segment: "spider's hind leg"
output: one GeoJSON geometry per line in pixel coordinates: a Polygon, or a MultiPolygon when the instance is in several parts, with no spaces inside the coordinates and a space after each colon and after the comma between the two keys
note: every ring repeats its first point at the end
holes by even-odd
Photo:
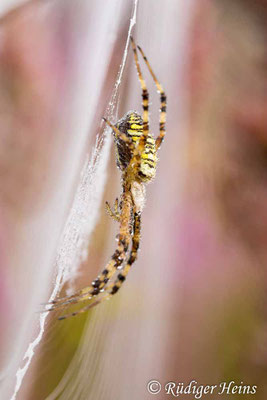
{"type": "Polygon", "coordinates": [[[44,311],[52,311],[63,308],[67,306],[83,302],[90,300],[94,297],[97,297],[102,291],[106,285],[116,272],[118,268],[122,265],[126,257],[127,252],[129,243],[129,239],[128,238],[130,234],[124,235],[122,232],[119,236],[118,246],[111,259],[104,269],[94,281],[88,286],[78,291],[73,295],[60,298],[52,302],[51,308],[44,311]]]}
{"type": "Polygon", "coordinates": [[[85,312],[106,300],[107,300],[119,291],[129,272],[132,265],[136,260],[139,247],[140,240],[141,218],[141,213],[134,210],[134,220],[133,229],[132,244],[132,248],[130,254],[122,271],[118,273],[117,277],[114,282],[104,289],[106,294],[100,297],[90,304],[76,311],[69,314],[64,315],[58,318],[59,320],[63,320],[72,316],[76,316],[77,315],[85,312]]]}
{"type": "Polygon", "coordinates": [[[136,261],[139,247],[140,243],[141,227],[141,214],[140,212],[136,212],[135,208],[134,213],[133,231],[132,240],[132,248],[128,259],[124,267],[120,273],[118,274],[116,279],[114,283],[110,285],[110,287],[106,289],[109,293],[111,295],[113,295],[118,292],[126,278],[131,268],[132,264],[136,261]]]}
{"type": "Polygon", "coordinates": [[[93,282],[88,286],[78,291],[73,295],[68,297],[60,298],[53,302],[50,310],[45,311],[51,311],[62,308],[70,304],[80,303],[91,299],[98,296],[103,290],[112,277],[114,276],[118,268],[122,265],[126,259],[131,236],[131,227],[129,221],[131,221],[132,203],[131,193],[127,190],[122,197],[122,202],[120,224],[117,247],[110,260],[103,270],[93,282]]]}

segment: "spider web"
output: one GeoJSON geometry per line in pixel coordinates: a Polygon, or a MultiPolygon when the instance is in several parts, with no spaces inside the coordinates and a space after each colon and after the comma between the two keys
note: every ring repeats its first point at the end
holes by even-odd
{"type": "MultiPolygon", "coordinates": [[[[56,257],[55,266],[57,271],[53,289],[48,302],[53,301],[65,283],[72,280],[76,275],[80,264],[87,256],[87,250],[91,234],[98,219],[100,201],[102,197],[107,176],[106,171],[109,158],[109,152],[113,136],[109,134],[110,127],[105,128],[103,136],[98,135],[96,139],[96,143],[91,155],[87,155],[73,202],[64,228],[62,234],[56,257]]],[[[105,116],[109,119],[117,116],[119,88],[120,87],[128,53],[128,49],[131,32],[136,22],[136,16],[138,0],[133,0],[133,9],[128,30],[128,35],[122,60],[109,104],[106,111],[105,116]]],[[[19,368],[16,373],[16,381],[14,390],[11,400],[15,400],[34,356],[36,348],[41,341],[45,330],[45,322],[49,311],[40,314],[39,325],[39,331],[36,337],[28,346],[23,358],[25,362],[24,366],[19,368]]],[[[46,305],[46,310],[50,307],[46,305]]]]}

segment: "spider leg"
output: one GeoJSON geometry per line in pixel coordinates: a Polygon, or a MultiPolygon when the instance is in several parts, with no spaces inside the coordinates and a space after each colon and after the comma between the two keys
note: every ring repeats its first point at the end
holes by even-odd
{"type": "Polygon", "coordinates": [[[124,191],[122,195],[122,207],[120,217],[120,229],[118,237],[118,246],[113,255],[111,260],[103,271],[98,278],[96,278],[92,285],[94,288],[93,295],[99,294],[100,292],[115,273],[118,267],[122,265],[126,257],[130,241],[131,234],[129,221],[131,221],[132,205],[132,199],[130,191],[124,186],[124,191]]]}
{"type": "Polygon", "coordinates": [[[123,263],[126,257],[130,241],[131,233],[131,227],[128,221],[131,221],[132,205],[132,199],[130,191],[126,189],[125,190],[122,196],[122,208],[120,216],[120,228],[118,238],[118,243],[117,248],[113,254],[109,262],[99,276],[93,281],[91,285],[85,288],[80,290],[73,295],[68,297],[60,298],[52,303],[51,309],[45,311],[52,311],[56,309],[61,308],[69,304],[73,304],[84,301],[89,300],[93,297],[98,295],[114,275],[117,270],[123,263]]]}
{"type": "Polygon", "coordinates": [[[160,100],[161,104],[160,109],[160,117],[159,128],[160,132],[159,135],[156,140],[156,151],[160,147],[163,141],[165,134],[166,114],[166,110],[167,98],[164,90],[162,86],[159,82],[151,67],[151,66],[141,47],[137,46],[145,62],[154,81],[156,85],[157,89],[160,94],[160,100]]]}
{"type": "MultiPolygon", "coordinates": [[[[47,305],[51,305],[51,308],[47,309],[46,309],[42,312],[52,311],[56,310],[59,308],[63,308],[68,305],[73,304],[87,300],[88,300],[88,295],[87,288],[84,289],[81,289],[77,291],[73,294],[69,296],[60,297],[60,298],[54,300],[49,303],[47,303],[47,305]],[[86,289],[86,292],[83,291],[86,289]]],[[[92,294],[90,298],[94,297],[93,296],[92,294]]]]}
{"type": "Polygon", "coordinates": [[[114,283],[110,285],[109,295],[113,295],[118,292],[118,291],[121,287],[127,276],[133,263],[136,261],[140,242],[141,228],[141,213],[134,210],[134,220],[133,229],[132,244],[132,248],[128,259],[125,266],[121,272],[118,275],[114,283]]]}
{"type": "Polygon", "coordinates": [[[84,312],[85,312],[99,304],[104,298],[102,296],[102,298],[97,300],[91,304],[88,305],[82,308],[77,311],[67,314],[63,315],[59,317],[58,316],[58,320],[63,320],[73,316],[75,316],[84,312]]]}
{"type": "Polygon", "coordinates": [[[109,121],[105,118],[103,118],[103,119],[113,131],[116,139],[120,139],[126,143],[128,147],[132,150],[134,149],[134,144],[131,138],[126,135],[126,134],[122,132],[115,126],[109,121]]]}
{"type": "Polygon", "coordinates": [[[140,138],[139,143],[136,149],[136,154],[141,154],[145,146],[147,138],[149,131],[149,95],[144,78],[143,77],[140,66],[137,53],[136,45],[132,37],[130,37],[131,43],[133,50],[135,63],[138,75],[139,80],[141,85],[142,93],[143,118],[143,133],[141,137],[140,138]]]}
{"type": "Polygon", "coordinates": [[[76,303],[77,301],[77,299],[82,299],[83,294],[85,294],[84,291],[84,289],[79,289],[71,295],[69,295],[62,297],[57,298],[47,303],[42,304],[45,305],[49,305],[52,307],[49,309],[47,309],[42,312],[51,311],[52,311],[58,308],[72,303],[76,303]]]}
{"type": "Polygon", "coordinates": [[[113,296],[121,287],[127,276],[132,265],[135,261],[137,259],[137,255],[139,247],[140,240],[141,218],[141,214],[134,211],[134,221],[132,243],[132,248],[128,259],[124,268],[118,275],[114,283],[109,285],[105,290],[106,294],[92,303],[72,313],[61,316],[57,319],[62,320],[80,314],[87,311],[92,308],[113,296]]]}
{"type": "Polygon", "coordinates": [[[119,222],[120,220],[120,212],[118,211],[119,201],[117,197],[114,204],[114,208],[112,209],[109,203],[106,200],[105,206],[106,204],[106,210],[109,215],[116,221],[119,222]]]}

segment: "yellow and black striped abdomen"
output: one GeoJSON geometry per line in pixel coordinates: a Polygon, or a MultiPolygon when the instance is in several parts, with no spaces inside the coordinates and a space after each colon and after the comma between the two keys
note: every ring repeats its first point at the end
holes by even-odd
{"type": "Polygon", "coordinates": [[[141,164],[139,174],[140,178],[141,176],[142,181],[147,182],[154,178],[156,173],[156,167],[158,159],[156,153],[155,143],[155,139],[149,134],[148,135],[147,140],[144,151],[141,155],[141,164]]]}
{"type": "MultiPolygon", "coordinates": [[[[141,155],[141,164],[138,173],[139,179],[140,177],[143,182],[147,182],[154,178],[156,172],[157,156],[156,157],[155,141],[153,137],[149,134],[148,135],[146,143],[144,150],[141,155]]],[[[143,121],[140,115],[136,113],[131,113],[129,116],[129,129],[127,129],[127,134],[132,137],[133,142],[137,145],[143,133],[143,121]]]]}
{"type": "MultiPolygon", "coordinates": [[[[141,181],[147,182],[154,178],[156,171],[157,157],[156,155],[155,140],[149,133],[148,135],[145,147],[141,155],[141,164],[136,173],[141,181]]],[[[141,116],[137,112],[133,112],[133,111],[126,114],[117,124],[118,129],[132,139],[133,143],[137,146],[141,137],[143,134],[143,121],[141,116]]],[[[126,144],[121,141],[117,141],[117,150],[116,148],[117,156],[117,164],[120,169],[123,170],[127,167],[132,155],[128,148],[126,144]]]]}

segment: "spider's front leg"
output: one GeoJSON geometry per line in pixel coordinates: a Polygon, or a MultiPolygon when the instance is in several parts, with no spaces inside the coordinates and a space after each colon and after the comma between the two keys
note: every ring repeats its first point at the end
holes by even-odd
{"type": "Polygon", "coordinates": [[[126,134],[122,132],[108,120],[105,118],[103,118],[103,119],[112,130],[113,130],[115,138],[118,140],[119,139],[121,140],[127,145],[130,150],[133,150],[135,146],[131,138],[126,135],[126,134]]]}
{"type": "MultiPolygon", "coordinates": [[[[165,135],[166,116],[167,98],[166,94],[162,86],[158,80],[150,64],[141,47],[137,46],[144,60],[153,79],[160,95],[160,104],[161,102],[160,111],[160,118],[159,127],[160,131],[159,135],[156,140],[156,149],[157,151],[160,147],[164,139],[165,135]]],[[[132,38],[132,42],[134,42],[133,40],[132,38]]],[[[134,46],[132,47],[135,47],[135,43],[134,46]]]]}

